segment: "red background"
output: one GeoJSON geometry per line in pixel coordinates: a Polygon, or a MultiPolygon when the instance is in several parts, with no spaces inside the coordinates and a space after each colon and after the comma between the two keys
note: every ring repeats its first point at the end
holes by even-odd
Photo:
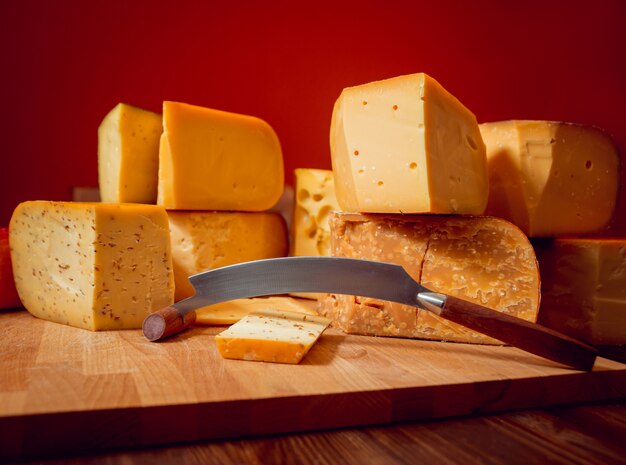
{"type": "MultiPolygon", "coordinates": [[[[72,186],[97,186],[97,127],[104,116],[119,100],[159,112],[162,100],[175,100],[263,117],[276,129],[284,150],[287,183],[295,166],[330,168],[328,134],[332,105],[343,87],[422,70],[432,75],[476,114],[480,122],[514,118],[562,120],[598,125],[608,130],[618,141],[622,154],[626,151],[626,2],[620,0],[568,1],[363,1],[183,1],[169,2],[116,0],[98,1],[0,1],[0,89],[1,103],[0,225],[7,224],[17,202],[32,199],[70,200],[72,186]]],[[[626,232],[626,215],[620,214],[612,233],[626,232]]],[[[624,189],[621,195],[622,210],[626,207],[624,189]]]]}

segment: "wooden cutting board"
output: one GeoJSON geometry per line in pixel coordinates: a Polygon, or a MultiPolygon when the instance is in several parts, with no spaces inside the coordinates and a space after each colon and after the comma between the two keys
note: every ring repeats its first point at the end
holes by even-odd
{"type": "Polygon", "coordinates": [[[626,396],[626,365],[599,358],[592,373],[573,371],[513,348],[345,335],[331,329],[326,332],[299,366],[222,359],[217,352],[213,336],[224,328],[196,327],[163,343],[148,343],[138,330],[94,333],[32,318],[26,311],[0,314],[0,455],[7,456],[76,452],[130,446],[375,424],[614,398],[626,396]]]}

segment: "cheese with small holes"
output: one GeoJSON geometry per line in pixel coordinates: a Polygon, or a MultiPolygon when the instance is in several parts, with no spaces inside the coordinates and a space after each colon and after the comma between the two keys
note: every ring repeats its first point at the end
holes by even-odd
{"type": "Polygon", "coordinates": [[[488,189],[485,149],[475,115],[431,77],[421,73],[389,79],[344,89],[334,106],[330,134],[330,143],[337,201],[343,211],[354,212],[402,213],[441,213],[482,214],[487,203],[488,189]]]}
{"type": "Polygon", "coordinates": [[[109,112],[98,129],[98,167],[100,195],[103,202],[156,203],[157,196],[158,163],[160,135],[163,131],[161,115],[126,104],[120,103],[109,112]]]}
{"type": "Polygon", "coordinates": [[[616,205],[619,183],[619,157],[616,145],[609,135],[598,128],[574,124],[544,121],[505,121],[481,124],[480,129],[487,148],[490,194],[486,214],[502,217],[514,223],[531,237],[550,237],[601,232],[611,220],[616,205]]]}
{"type": "Polygon", "coordinates": [[[551,239],[534,240],[542,276],[542,300],[538,321],[544,325],[591,344],[606,345],[626,345],[626,238],[559,238],[551,239]]]}
{"type": "Polygon", "coordinates": [[[240,299],[233,300],[212,305],[196,310],[196,319],[195,323],[199,324],[214,325],[220,325],[233,324],[252,312],[265,310],[270,308],[275,310],[301,313],[303,314],[316,315],[315,311],[311,306],[304,301],[295,299],[290,297],[276,296],[263,297],[240,299]]]}
{"type": "MultiPolygon", "coordinates": [[[[364,215],[333,212],[330,217],[332,252],[333,256],[374,260],[401,265],[413,279],[433,291],[447,294],[530,321],[536,321],[539,302],[539,275],[534,251],[528,239],[516,226],[500,218],[433,215],[364,215]]],[[[404,305],[366,297],[332,294],[320,303],[319,313],[332,318],[336,326],[348,333],[384,336],[395,336],[472,343],[497,344],[496,340],[443,319],[427,311],[404,305]]]]}
{"type": "Polygon", "coordinates": [[[168,211],[171,234],[175,285],[175,297],[176,301],[189,297],[195,293],[188,279],[190,275],[216,268],[242,262],[286,256],[288,249],[288,235],[284,219],[278,213],[264,212],[214,212],[168,211]]]}
{"type": "Polygon", "coordinates": [[[127,329],[140,328],[145,317],[151,313],[173,303],[174,286],[167,215],[164,208],[152,205],[33,201],[21,203],[14,211],[10,225],[10,242],[14,276],[19,295],[26,309],[36,317],[72,326],[93,330],[127,329]]]}
{"type": "Polygon", "coordinates": [[[259,118],[185,104],[165,101],[163,105],[163,121],[164,131],[160,141],[158,185],[158,204],[172,210],[207,210],[262,211],[272,207],[279,199],[283,190],[284,180],[282,152],[277,135],[267,123],[259,118]]]}
{"type": "Polygon", "coordinates": [[[329,319],[320,316],[306,315],[300,313],[269,309],[251,313],[215,337],[219,353],[223,358],[256,361],[296,364],[300,362],[330,323],[329,319]]]}

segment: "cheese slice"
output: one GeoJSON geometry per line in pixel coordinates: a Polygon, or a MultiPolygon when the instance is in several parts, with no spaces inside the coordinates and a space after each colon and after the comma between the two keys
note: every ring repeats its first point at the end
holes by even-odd
{"type": "Polygon", "coordinates": [[[98,129],[98,170],[101,201],[108,202],[156,203],[157,197],[158,162],[160,136],[163,131],[161,115],[126,104],[120,103],[109,112],[98,129]]]}
{"type": "MultiPolygon", "coordinates": [[[[430,289],[457,297],[530,321],[536,321],[539,303],[539,276],[534,250],[525,235],[514,225],[499,218],[432,215],[366,215],[333,213],[330,217],[332,252],[334,256],[382,261],[401,265],[413,279],[430,289]]],[[[438,317],[430,312],[413,307],[361,296],[331,295],[320,303],[319,313],[332,318],[336,326],[348,333],[387,336],[394,336],[497,345],[499,341],[438,317]]]]}
{"type": "Polygon", "coordinates": [[[490,191],[487,214],[502,217],[519,226],[527,235],[535,237],[547,237],[600,232],[611,220],[616,205],[619,182],[619,158],[616,146],[610,136],[597,128],[575,124],[543,121],[506,121],[481,124],[480,129],[487,148],[490,191]]]}
{"type": "Polygon", "coordinates": [[[312,307],[305,302],[290,297],[276,296],[264,297],[240,299],[220,303],[201,308],[196,311],[196,318],[195,323],[199,324],[214,325],[222,325],[233,324],[253,312],[265,310],[269,308],[280,311],[296,312],[301,314],[316,315],[316,313],[312,307]]]}
{"type": "Polygon", "coordinates": [[[280,197],[284,186],[283,161],[279,140],[272,128],[264,121],[259,118],[174,102],[164,102],[163,109],[164,132],[161,138],[159,156],[158,204],[170,209],[187,210],[212,210],[261,211],[272,207],[280,197]]]}
{"type": "Polygon", "coordinates": [[[304,315],[300,313],[268,309],[263,311],[258,311],[250,314],[215,337],[219,353],[223,358],[232,359],[296,364],[300,362],[330,323],[329,319],[318,316],[304,315]]]}
{"type": "Polygon", "coordinates": [[[34,201],[21,203],[13,213],[10,225],[11,255],[16,286],[25,308],[36,317],[81,328],[93,330],[126,329],[140,328],[145,317],[151,313],[173,303],[173,277],[167,214],[162,207],[149,205],[34,201]]]}
{"type": "Polygon", "coordinates": [[[552,240],[534,241],[542,276],[542,301],[538,319],[541,324],[592,344],[617,345],[626,344],[626,238],[561,238],[552,240]]]}
{"type": "Polygon", "coordinates": [[[194,290],[188,279],[190,275],[220,267],[248,261],[285,256],[288,251],[288,236],[284,220],[278,213],[252,212],[214,212],[168,211],[171,234],[173,262],[176,287],[175,298],[177,302],[194,294],[194,290]]]}
{"type": "Polygon", "coordinates": [[[449,213],[482,214],[487,203],[488,189],[485,149],[475,116],[436,81],[424,73],[403,76],[344,89],[334,106],[330,134],[330,143],[337,201],[344,211],[357,212],[402,213],[449,213]]]}

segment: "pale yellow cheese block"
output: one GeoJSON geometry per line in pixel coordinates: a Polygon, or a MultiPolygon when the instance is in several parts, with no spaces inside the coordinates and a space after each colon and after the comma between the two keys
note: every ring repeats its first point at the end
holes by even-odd
{"type": "Polygon", "coordinates": [[[626,344],[626,238],[558,238],[560,239],[534,241],[539,262],[542,280],[542,300],[538,320],[542,324],[589,343],[603,345],[619,345],[626,344]]]}
{"type": "Polygon", "coordinates": [[[273,206],[279,199],[283,190],[284,180],[282,152],[277,135],[267,123],[259,118],[185,104],[165,101],[163,105],[163,120],[164,132],[160,140],[158,186],[158,204],[173,210],[208,210],[263,211],[273,206]]]}
{"type": "Polygon", "coordinates": [[[248,261],[285,256],[288,251],[288,235],[284,219],[278,213],[262,212],[214,212],[168,211],[171,234],[171,244],[176,288],[175,299],[178,301],[193,295],[194,291],[188,279],[190,275],[220,267],[248,261]]]}
{"type": "Polygon", "coordinates": [[[104,119],[98,129],[98,168],[100,195],[102,201],[107,202],[156,203],[157,196],[158,163],[160,135],[163,131],[161,115],[126,104],[120,103],[111,110],[104,119]]]}
{"type": "Polygon", "coordinates": [[[262,311],[258,311],[250,314],[215,337],[219,353],[223,358],[256,361],[296,364],[300,362],[330,323],[329,319],[318,316],[306,315],[296,312],[289,312],[269,309],[262,311]]]}
{"type": "Polygon", "coordinates": [[[619,157],[616,145],[608,134],[597,128],[567,123],[543,121],[506,121],[481,124],[480,129],[486,145],[490,183],[490,193],[487,214],[505,218],[520,227],[527,235],[535,237],[549,237],[600,232],[611,220],[616,205],[619,182],[619,157]]]}
{"type": "Polygon", "coordinates": [[[151,313],[173,303],[174,285],[167,214],[163,208],[151,205],[36,201],[20,203],[13,214],[10,225],[11,256],[17,290],[26,309],[36,317],[64,324],[92,330],[127,329],[140,328],[145,317],[151,313]]]}
{"type": "Polygon", "coordinates": [[[334,106],[330,134],[330,143],[337,200],[343,211],[354,212],[404,213],[447,213],[482,214],[487,203],[488,189],[485,149],[475,115],[432,78],[422,73],[403,76],[344,89],[334,106]]]}
{"type": "Polygon", "coordinates": [[[302,314],[317,315],[312,306],[305,302],[290,297],[278,296],[272,296],[270,297],[263,297],[240,299],[224,302],[201,308],[196,311],[196,324],[221,325],[233,324],[249,314],[256,311],[262,311],[270,308],[275,310],[302,313],[302,314]]]}

